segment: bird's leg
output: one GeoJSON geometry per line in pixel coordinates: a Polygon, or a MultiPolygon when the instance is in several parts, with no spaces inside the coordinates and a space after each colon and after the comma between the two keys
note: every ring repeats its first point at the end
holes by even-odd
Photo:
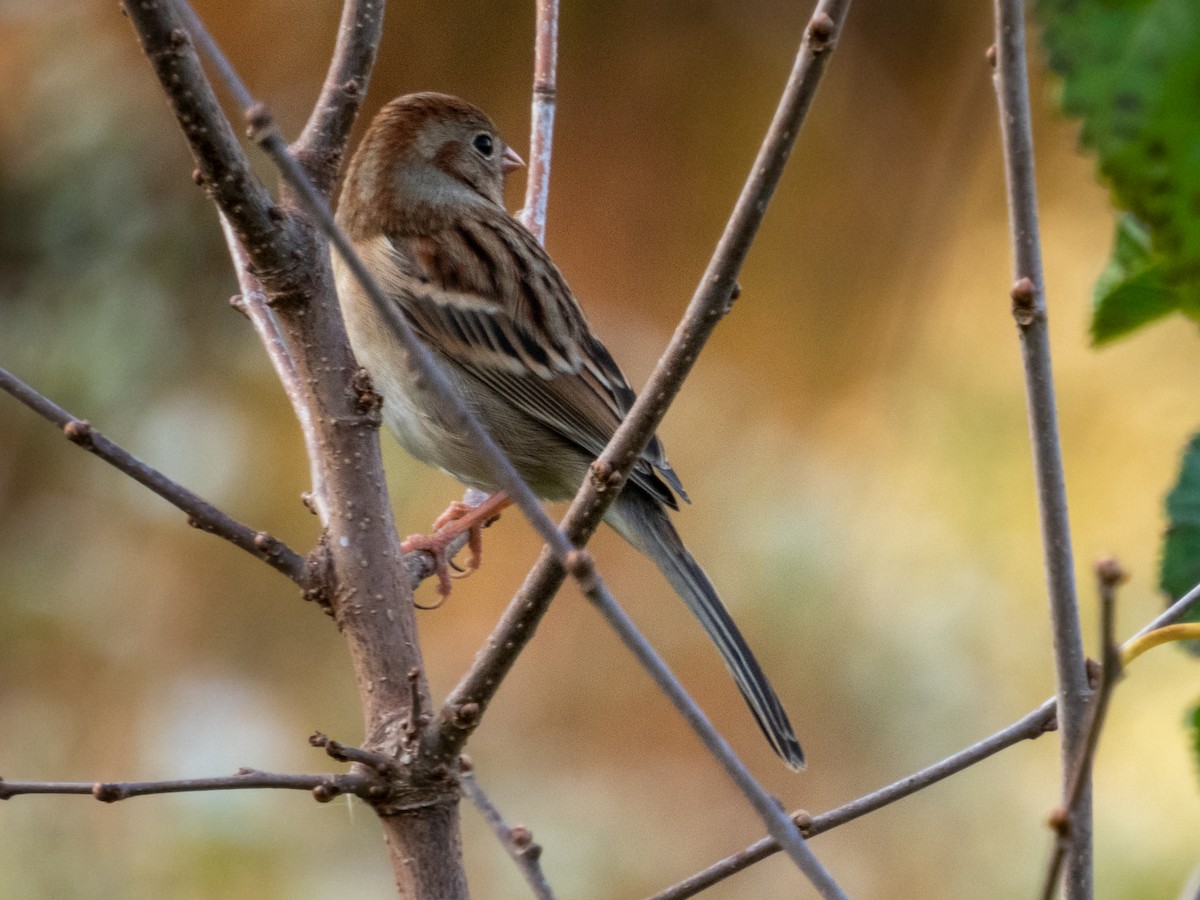
{"type": "Polygon", "coordinates": [[[500,491],[486,497],[481,503],[473,505],[469,502],[454,501],[433,523],[434,533],[427,535],[416,534],[408,536],[401,544],[402,551],[425,550],[433,555],[439,583],[438,592],[444,599],[451,592],[451,578],[466,577],[479,567],[482,556],[482,528],[494,521],[502,510],[511,504],[511,500],[505,492],[500,491]],[[450,560],[447,555],[447,548],[463,532],[467,533],[470,556],[465,569],[452,575],[449,571],[450,560]]]}

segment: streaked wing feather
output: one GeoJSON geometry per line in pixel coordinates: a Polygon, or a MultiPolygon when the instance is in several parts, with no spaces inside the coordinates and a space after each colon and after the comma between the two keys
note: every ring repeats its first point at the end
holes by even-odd
{"type": "MultiPolygon", "coordinates": [[[[532,235],[513,219],[499,211],[493,217],[465,222],[432,236],[393,237],[388,240],[397,280],[383,286],[395,297],[418,334],[445,357],[592,457],[599,455],[636,397],[607,349],[593,335],[566,282],[532,235]]],[[[671,488],[687,499],[655,436],[634,468],[633,480],[662,502],[677,508],[671,488]]]]}

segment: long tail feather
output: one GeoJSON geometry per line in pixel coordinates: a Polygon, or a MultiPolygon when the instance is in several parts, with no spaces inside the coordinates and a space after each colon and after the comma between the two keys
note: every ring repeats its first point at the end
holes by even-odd
{"type": "Polygon", "coordinates": [[[652,559],[702,625],[717,648],[763,733],[774,750],[791,769],[804,768],[804,757],[787,715],[775,692],[723,604],[711,582],[683,544],[666,512],[659,503],[631,484],[610,510],[607,521],[634,547],[652,559]]]}

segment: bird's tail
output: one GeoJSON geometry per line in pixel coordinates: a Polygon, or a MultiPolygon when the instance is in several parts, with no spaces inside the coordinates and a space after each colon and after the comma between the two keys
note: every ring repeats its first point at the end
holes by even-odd
{"type": "Polygon", "coordinates": [[[763,733],[774,750],[791,769],[804,768],[804,757],[787,715],[775,692],[723,604],[711,582],[683,544],[666,512],[658,502],[633,485],[629,485],[611,509],[606,519],[634,547],[652,559],[702,625],[717,648],[763,733]]]}

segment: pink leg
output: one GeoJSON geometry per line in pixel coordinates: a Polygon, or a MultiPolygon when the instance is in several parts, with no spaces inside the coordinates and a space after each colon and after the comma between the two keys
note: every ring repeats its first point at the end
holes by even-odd
{"type": "Polygon", "coordinates": [[[479,567],[482,556],[482,528],[498,517],[499,513],[513,502],[502,490],[490,496],[480,504],[473,507],[461,502],[454,502],[433,522],[434,533],[429,535],[416,534],[408,536],[401,544],[402,551],[425,550],[434,556],[436,573],[439,581],[438,592],[443,600],[451,593],[451,577],[466,577],[479,567]],[[466,567],[463,571],[452,576],[449,570],[448,547],[464,530],[468,535],[468,545],[470,556],[466,567]]]}

